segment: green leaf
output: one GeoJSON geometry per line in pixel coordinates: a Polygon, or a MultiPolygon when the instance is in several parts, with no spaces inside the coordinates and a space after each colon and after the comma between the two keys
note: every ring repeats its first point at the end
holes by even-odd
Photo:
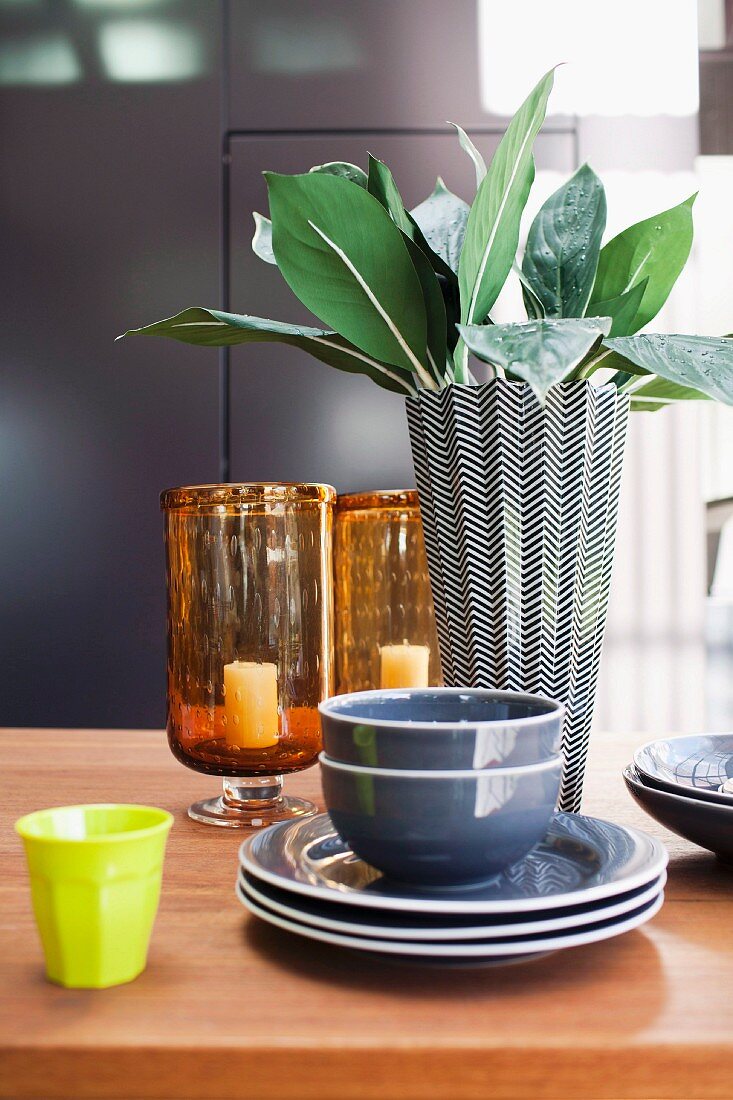
{"type": "Polygon", "coordinates": [[[528,382],[542,405],[550,388],[567,378],[610,328],[610,319],[562,319],[552,318],[521,323],[485,326],[460,326],[460,332],[467,345],[477,357],[528,382]]]}
{"type": "Polygon", "coordinates": [[[381,204],[401,231],[420,248],[429,261],[433,270],[451,280],[455,280],[455,274],[442,258],[434,251],[426,240],[419,226],[413,217],[406,209],[390,169],[386,164],[369,154],[368,190],[381,204]]]}
{"type": "Polygon", "coordinates": [[[344,179],[325,174],[285,175],[266,173],[273,225],[273,246],[278,265],[289,286],[309,310],[372,358],[415,372],[427,388],[436,388],[427,369],[427,322],[420,283],[402,235],[378,201],[364,189],[351,185],[344,179]]]}
{"type": "Polygon", "coordinates": [[[432,251],[439,256],[453,272],[457,272],[470,208],[467,203],[447,189],[442,179],[438,177],[435,188],[429,197],[411,211],[412,216],[432,251]]]}
{"type": "MultiPolygon", "coordinates": [[[[277,266],[277,262],[272,247],[272,224],[269,219],[254,211],[253,216],[255,223],[255,233],[252,240],[252,248],[256,255],[264,261],[277,266]]],[[[367,175],[360,167],[346,162],[336,161],[314,166],[308,170],[312,173],[323,173],[338,176],[365,188],[367,187],[367,175]]]]}
{"type": "Polygon", "coordinates": [[[309,173],[318,173],[332,175],[345,179],[361,187],[366,189],[367,185],[367,175],[361,167],[347,162],[336,161],[314,166],[309,169],[309,173]]]}
{"type": "MultiPolygon", "coordinates": [[[[589,377],[600,369],[611,370],[615,371],[617,376],[623,373],[629,377],[649,374],[634,364],[628,359],[602,344],[580,365],[582,377],[589,377]]],[[[620,386],[623,382],[618,376],[609,380],[620,386]]]]}
{"type": "Polygon", "coordinates": [[[410,239],[414,239],[413,223],[408,219],[407,212],[391,171],[385,163],[369,154],[368,163],[367,189],[380,203],[389,214],[393,221],[410,239]]]}
{"type": "Polygon", "coordinates": [[[533,90],[513,119],[502,139],[470,210],[459,267],[459,279],[464,323],[471,325],[484,321],[499,294],[514,261],[518,242],[521,216],[534,178],[533,143],[544,119],[554,73],[550,70],[533,90]]]}
{"type": "Polygon", "coordinates": [[[512,270],[517,276],[521,285],[524,304],[528,319],[542,319],[545,315],[542,303],[535,293],[531,284],[516,261],[512,264],[512,270]]]}
{"type": "Polygon", "coordinates": [[[650,278],[647,276],[628,291],[615,298],[597,302],[589,306],[584,315],[589,316],[610,316],[613,322],[610,334],[612,337],[629,335],[647,286],[650,278]]]}
{"type": "Polygon", "coordinates": [[[272,224],[270,220],[257,212],[253,212],[253,217],[255,224],[255,232],[252,241],[252,249],[257,256],[264,261],[271,264],[276,265],[276,261],[272,247],[272,224]]]}
{"type": "Polygon", "coordinates": [[[427,258],[416,243],[406,237],[406,243],[422,289],[427,323],[427,348],[430,372],[435,380],[440,383],[444,377],[447,357],[447,326],[445,305],[438,280],[427,258]]]}
{"type": "Polygon", "coordinates": [[[448,122],[448,125],[453,126],[457,132],[461,148],[468,154],[474,165],[476,176],[476,183],[478,189],[487,173],[487,167],[483,157],[471,139],[462,127],[454,123],[448,122]]]}
{"type": "Polygon", "coordinates": [[[437,255],[426,240],[419,226],[411,214],[407,212],[391,172],[386,164],[369,154],[368,190],[381,204],[404,235],[422,288],[427,317],[430,370],[437,382],[444,378],[448,338],[446,317],[449,306],[452,317],[451,335],[458,336],[454,326],[459,317],[453,313],[452,304],[457,297],[457,282],[455,274],[442,258],[437,255]],[[456,287],[439,284],[435,272],[438,272],[456,287]]]}
{"type": "Polygon", "coordinates": [[[644,384],[638,388],[630,391],[632,411],[656,411],[672,403],[685,400],[710,400],[707,395],[695,389],[670,382],[660,378],[654,378],[649,382],[644,384]]]}
{"type": "Polygon", "coordinates": [[[661,309],[689,256],[693,237],[692,206],[697,195],[693,195],[679,205],[629,227],[606,244],[601,251],[596,279],[591,298],[592,305],[622,296],[646,276],[649,280],[640,304],[627,329],[627,335],[634,333],[648,323],[661,309]]]}
{"type": "Polygon", "coordinates": [[[646,335],[609,339],[604,343],[633,363],[666,381],[696,390],[713,399],[729,405],[733,403],[733,340],[722,337],[650,334],[646,335]]]}
{"type": "Polygon", "coordinates": [[[606,218],[606,200],[603,184],[588,165],[583,165],[573,176],[547,199],[532,222],[522,265],[523,272],[543,306],[545,317],[583,317],[593,288],[606,218]]]}
{"type": "Polygon", "coordinates": [[[416,392],[413,374],[380,362],[366,355],[335,332],[303,326],[295,326],[258,317],[233,314],[192,306],[175,316],[140,328],[130,330],[123,335],[151,335],[171,338],[185,343],[203,346],[226,346],[257,342],[279,342],[300,348],[326,364],[347,372],[365,374],[383,388],[403,394],[416,392]]]}

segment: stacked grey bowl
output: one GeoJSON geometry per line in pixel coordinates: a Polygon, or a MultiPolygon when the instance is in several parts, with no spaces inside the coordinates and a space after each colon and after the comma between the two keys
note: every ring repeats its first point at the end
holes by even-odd
{"type": "Polygon", "coordinates": [[[563,763],[559,750],[563,715],[561,704],[536,695],[478,689],[438,688],[366,691],[331,698],[320,705],[324,750],[320,758],[325,802],[335,829],[357,855],[394,880],[423,887],[459,886],[490,878],[522,858],[545,837],[558,799],[563,763]]]}
{"type": "Polygon", "coordinates": [[[652,817],[667,828],[694,843],[715,853],[725,862],[733,862],[733,734],[723,733],[658,739],[643,746],[635,753],[633,762],[623,771],[626,785],[635,801],[652,817]]]}

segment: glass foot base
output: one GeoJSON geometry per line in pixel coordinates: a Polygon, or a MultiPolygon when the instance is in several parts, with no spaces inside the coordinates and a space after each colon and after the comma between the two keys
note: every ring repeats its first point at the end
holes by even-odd
{"type": "Polygon", "coordinates": [[[188,815],[193,819],[207,824],[233,828],[264,828],[277,822],[297,817],[311,816],[318,812],[317,807],[311,801],[291,796],[281,796],[272,802],[260,807],[242,807],[229,805],[222,795],[194,803],[188,808],[188,815]]]}

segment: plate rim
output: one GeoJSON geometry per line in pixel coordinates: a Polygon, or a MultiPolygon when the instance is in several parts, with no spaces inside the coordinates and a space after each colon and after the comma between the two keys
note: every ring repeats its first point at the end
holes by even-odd
{"type": "Polygon", "coordinates": [[[651,880],[643,894],[635,898],[600,907],[594,912],[582,914],[573,914],[568,924],[556,923],[564,920],[561,913],[554,919],[530,921],[519,926],[506,924],[492,927],[469,926],[456,929],[426,929],[418,927],[398,929],[376,928],[372,925],[360,926],[346,920],[341,921],[327,917],[315,917],[260,894],[256,887],[244,879],[244,869],[239,867],[236,885],[256,902],[287,918],[327,931],[342,929],[347,934],[394,942],[408,936],[423,942],[431,942],[439,938],[465,942],[491,936],[499,939],[525,932],[529,935],[552,929],[561,930],[592,924],[596,913],[598,922],[630,912],[651,900],[665,889],[667,878],[666,870],[659,876],[651,880]],[[394,934],[401,931],[402,936],[394,934]]]}
{"type": "MultiPolygon", "coordinates": [[[[418,900],[394,896],[349,892],[282,877],[252,861],[249,851],[264,833],[259,833],[245,840],[238,849],[239,862],[254,878],[305,896],[345,904],[352,904],[358,899],[358,904],[370,908],[444,914],[528,912],[538,909],[552,909],[612,897],[644,885],[662,873],[668,862],[668,852],[660,840],[630,826],[623,826],[586,815],[567,815],[609,824],[623,830],[648,848],[650,865],[625,879],[551,896],[536,896],[520,899],[479,900],[462,898],[422,898],[418,900]]],[[[303,822],[304,819],[295,819],[271,827],[283,831],[303,822]]],[[[306,819],[311,822],[329,815],[325,813],[306,819]]]]}
{"type": "Polygon", "coordinates": [[[577,932],[563,939],[552,937],[524,945],[520,942],[485,945],[471,944],[440,944],[412,943],[408,941],[389,941],[340,935],[288,920],[258,905],[244,895],[237,884],[234,892],[247,910],[258,918],[292,933],[320,942],[370,953],[417,957],[470,958],[496,958],[560,950],[602,941],[635,929],[652,919],[660,910],[664,902],[664,889],[632,918],[614,923],[608,927],[591,932],[577,932]]]}

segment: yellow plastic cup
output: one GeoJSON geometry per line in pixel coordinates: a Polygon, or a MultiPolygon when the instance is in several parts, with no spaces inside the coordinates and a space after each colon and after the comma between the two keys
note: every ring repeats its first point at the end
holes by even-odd
{"type": "Polygon", "coordinates": [[[47,976],[52,981],[70,988],[103,988],[132,981],[145,969],[149,941],[159,902],[165,846],[173,820],[172,814],[158,808],[135,805],[100,804],[53,808],[32,813],[19,819],[14,827],[23,840],[30,877],[33,908],[45,956],[47,976]]]}

